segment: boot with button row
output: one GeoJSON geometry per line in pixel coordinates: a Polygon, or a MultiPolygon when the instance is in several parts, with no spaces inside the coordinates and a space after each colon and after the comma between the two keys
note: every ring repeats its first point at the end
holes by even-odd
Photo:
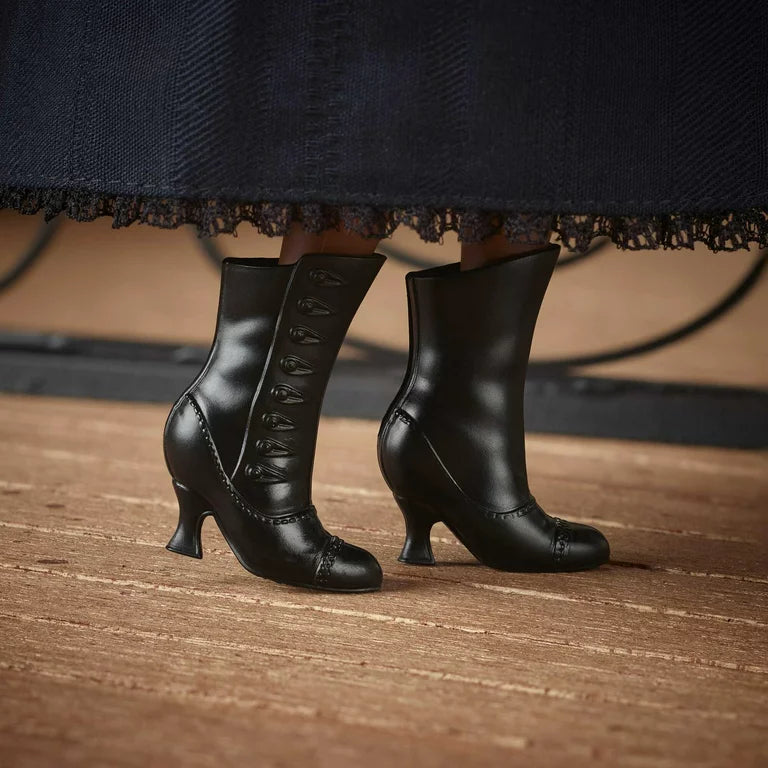
{"type": "Polygon", "coordinates": [[[223,263],[217,327],[210,355],[204,369],[174,405],[168,418],[164,436],[165,456],[179,504],[179,524],[167,547],[175,553],[201,558],[201,527],[206,516],[213,518],[240,563],[250,572],[281,583],[336,592],[366,592],[381,588],[381,568],[373,555],[332,535],[323,528],[311,499],[311,480],[319,415],[327,382],[348,326],[383,263],[385,257],[308,254],[292,265],[280,265],[272,259],[228,259],[223,263]]]}

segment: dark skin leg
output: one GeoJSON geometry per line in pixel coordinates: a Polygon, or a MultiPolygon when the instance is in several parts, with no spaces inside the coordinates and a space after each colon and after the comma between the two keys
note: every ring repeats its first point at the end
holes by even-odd
{"type": "Polygon", "coordinates": [[[462,243],[460,269],[463,271],[485,266],[510,257],[521,255],[533,250],[547,245],[549,240],[548,233],[543,232],[536,238],[531,237],[531,241],[510,242],[504,235],[496,235],[488,238],[478,243],[462,243]]]}
{"type": "MultiPolygon", "coordinates": [[[[316,234],[305,231],[300,223],[293,223],[287,235],[283,239],[279,261],[280,264],[293,264],[303,255],[309,253],[330,253],[344,255],[365,255],[374,253],[380,241],[376,238],[367,238],[346,230],[329,229],[316,234]]],[[[500,260],[517,256],[548,244],[548,233],[541,233],[539,238],[532,238],[533,242],[511,242],[503,235],[496,235],[478,243],[462,243],[460,269],[464,271],[488,265],[500,260]]]]}
{"type": "Polygon", "coordinates": [[[303,255],[309,253],[329,253],[341,255],[366,255],[373,254],[379,243],[378,238],[367,238],[343,229],[339,230],[329,229],[316,234],[305,231],[300,223],[295,222],[291,226],[289,232],[283,239],[279,260],[279,264],[293,264],[303,255]]]}

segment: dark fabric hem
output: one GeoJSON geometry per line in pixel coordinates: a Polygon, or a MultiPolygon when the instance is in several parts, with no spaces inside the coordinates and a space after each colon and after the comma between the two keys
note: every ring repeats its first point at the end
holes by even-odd
{"type": "Polygon", "coordinates": [[[43,212],[47,221],[62,213],[76,221],[91,221],[102,216],[111,216],[113,227],[118,228],[137,222],[170,229],[189,224],[196,227],[200,236],[235,234],[239,224],[245,221],[267,236],[284,236],[293,222],[299,222],[310,232],[344,228],[364,236],[381,239],[390,236],[399,225],[411,227],[425,242],[440,242],[447,232],[456,232],[461,242],[479,242],[492,235],[503,234],[511,241],[539,243],[548,231],[554,231],[569,250],[584,251],[595,237],[607,237],[621,249],[693,248],[698,241],[714,251],[731,251],[747,249],[753,244],[768,248],[768,209],[752,208],[740,211],[617,215],[491,211],[487,210],[422,206],[387,207],[365,204],[348,205],[263,201],[254,203],[223,200],[126,196],[71,189],[38,189],[0,186],[0,208],[10,208],[25,214],[43,212]]]}

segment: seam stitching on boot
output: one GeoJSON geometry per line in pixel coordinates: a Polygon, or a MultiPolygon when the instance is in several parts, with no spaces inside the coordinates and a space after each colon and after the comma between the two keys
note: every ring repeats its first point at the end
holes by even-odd
{"type": "Polygon", "coordinates": [[[566,521],[559,518],[555,518],[555,537],[553,545],[553,558],[556,563],[560,562],[566,557],[572,538],[572,530],[566,521]]]}
{"type": "Polygon", "coordinates": [[[460,494],[471,503],[480,509],[483,515],[489,519],[495,519],[512,517],[517,518],[523,517],[538,508],[537,502],[533,496],[521,505],[511,510],[498,511],[490,509],[467,494],[461,487],[441,460],[438,453],[427,436],[419,426],[415,418],[400,408],[396,408],[392,416],[399,419],[413,429],[424,441],[443,471],[460,494]]]}
{"type": "Polygon", "coordinates": [[[261,514],[255,511],[243,501],[227,476],[220,461],[214,444],[201,410],[192,396],[187,393],[186,397],[194,411],[218,474],[235,504],[244,512],[250,516],[270,525],[281,525],[299,521],[315,514],[313,506],[303,512],[283,518],[272,518],[261,514]]]}
{"type": "Polygon", "coordinates": [[[330,541],[322,557],[315,581],[317,585],[321,585],[325,583],[329,577],[334,563],[342,544],[342,540],[336,536],[332,536],[330,541]]]}

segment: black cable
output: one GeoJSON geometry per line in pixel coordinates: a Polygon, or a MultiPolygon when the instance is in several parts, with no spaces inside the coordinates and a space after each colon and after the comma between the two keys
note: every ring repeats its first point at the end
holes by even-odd
{"type": "Polygon", "coordinates": [[[537,369],[550,368],[567,368],[607,363],[647,353],[676,342],[693,334],[710,324],[733,308],[745,297],[758,281],[768,264],[768,249],[759,254],[745,275],[734,288],[733,288],[712,307],[690,321],[671,331],[632,345],[627,345],[603,352],[578,356],[531,361],[537,369]]]}
{"type": "Polygon", "coordinates": [[[61,223],[60,218],[55,218],[51,222],[43,224],[38,230],[34,240],[13,266],[6,271],[0,278],[0,292],[6,290],[24,275],[37,261],[45,250],[61,223]]]}

